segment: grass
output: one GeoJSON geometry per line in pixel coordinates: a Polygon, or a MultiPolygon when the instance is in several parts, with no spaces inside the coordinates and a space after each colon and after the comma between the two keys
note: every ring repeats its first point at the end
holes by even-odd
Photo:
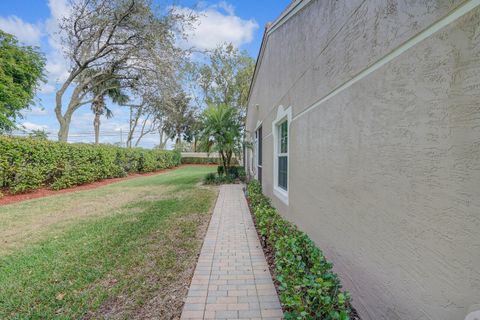
{"type": "Polygon", "coordinates": [[[97,189],[35,200],[3,207],[0,216],[0,233],[12,226],[18,230],[20,225],[34,223],[57,213],[62,218],[51,221],[33,232],[33,240],[26,241],[19,237],[12,236],[13,241],[0,257],[0,319],[26,319],[117,318],[142,318],[153,312],[163,318],[170,318],[181,306],[181,299],[196,259],[216,194],[216,190],[199,187],[198,183],[211,168],[201,167],[186,167],[160,175],[138,178],[97,189]],[[95,203],[85,210],[73,207],[92,202],[95,203]],[[115,201],[101,201],[104,197],[115,201]],[[69,215],[76,218],[68,219],[69,215]]]}

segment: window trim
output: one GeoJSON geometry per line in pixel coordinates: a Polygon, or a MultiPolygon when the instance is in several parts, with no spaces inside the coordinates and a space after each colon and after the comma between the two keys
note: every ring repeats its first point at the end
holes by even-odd
{"type": "Polygon", "coordinates": [[[254,133],[254,139],[253,166],[254,176],[257,181],[258,179],[258,167],[262,167],[262,165],[259,166],[258,163],[259,150],[258,131],[260,127],[262,127],[263,122],[259,121],[257,121],[257,122],[254,133]]]}
{"type": "Polygon", "coordinates": [[[277,178],[278,180],[276,186],[283,191],[287,192],[288,190],[288,144],[289,140],[288,131],[288,120],[289,119],[285,118],[279,122],[276,127],[276,130],[278,130],[277,135],[278,133],[278,138],[276,142],[278,144],[277,149],[278,150],[276,160],[279,165],[280,161],[280,158],[285,157],[286,157],[287,161],[287,184],[286,189],[282,186],[280,184],[280,168],[278,168],[277,174],[277,178]],[[287,132],[287,137],[286,135],[287,141],[287,148],[286,152],[282,152],[282,127],[285,123],[286,124],[287,132]]]}
{"type": "Polygon", "coordinates": [[[287,205],[289,204],[290,178],[290,161],[289,157],[290,143],[290,126],[292,119],[292,108],[291,106],[286,109],[280,105],[277,110],[277,114],[276,118],[272,123],[273,146],[274,150],[273,155],[273,194],[280,200],[287,205]],[[285,190],[279,186],[278,159],[281,155],[286,155],[287,159],[287,190],[285,190]],[[286,119],[287,123],[287,153],[279,154],[279,125],[283,123],[286,119]]]}

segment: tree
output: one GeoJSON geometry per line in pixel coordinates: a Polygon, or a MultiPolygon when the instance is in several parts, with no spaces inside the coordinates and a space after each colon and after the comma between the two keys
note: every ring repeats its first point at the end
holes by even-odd
{"type": "Polygon", "coordinates": [[[34,129],[28,134],[29,138],[43,140],[47,140],[48,138],[48,133],[44,130],[38,129],[34,129]]]}
{"type": "Polygon", "coordinates": [[[16,120],[21,117],[20,111],[33,104],[36,91],[42,81],[45,81],[44,69],[45,65],[45,56],[34,47],[20,45],[15,37],[0,30],[0,132],[4,131],[8,131],[14,128],[16,120]]]}
{"type": "Polygon", "coordinates": [[[165,129],[169,134],[170,138],[175,140],[176,145],[180,145],[182,138],[186,138],[191,136],[190,131],[195,121],[195,111],[190,104],[190,100],[183,91],[181,91],[174,94],[171,98],[167,100],[165,107],[165,129]]]}
{"type": "Polygon", "coordinates": [[[168,137],[166,130],[165,110],[175,85],[175,69],[170,69],[166,70],[159,70],[158,73],[153,73],[149,76],[143,78],[141,84],[132,89],[132,95],[135,101],[124,106],[129,107],[130,115],[129,130],[127,138],[127,146],[131,147],[134,139],[134,135],[138,135],[134,146],[137,146],[145,135],[149,134],[158,130],[160,137],[160,143],[159,148],[164,148],[168,137]],[[136,131],[140,128],[139,132],[136,131]]]}
{"type": "MultiPolygon", "coordinates": [[[[95,133],[95,144],[99,144],[99,140],[101,120],[101,116],[105,115],[107,119],[113,117],[113,112],[107,106],[105,102],[105,98],[108,97],[115,103],[126,103],[128,100],[128,96],[124,94],[119,86],[110,88],[102,94],[98,92],[104,90],[104,86],[99,86],[94,88],[95,99],[92,103],[91,108],[94,115],[94,120],[93,124],[95,133]]],[[[109,85],[108,81],[102,85],[110,86],[109,85]]],[[[113,78],[112,82],[116,82],[113,78]]]]}
{"type": "Polygon", "coordinates": [[[201,65],[198,69],[198,80],[206,105],[217,104],[223,104],[234,107],[239,111],[237,113],[243,121],[246,112],[248,95],[250,85],[254,70],[255,60],[248,55],[245,51],[240,51],[231,44],[223,44],[212,51],[209,55],[208,63],[201,65]]]}
{"type": "MultiPolygon", "coordinates": [[[[99,144],[99,140],[101,120],[101,116],[105,115],[107,119],[113,117],[113,113],[106,103],[105,99],[108,97],[115,103],[124,104],[128,102],[129,98],[122,88],[121,81],[107,74],[105,75],[106,81],[102,77],[98,77],[99,82],[92,82],[84,89],[90,93],[93,98],[93,102],[91,104],[91,109],[94,114],[94,119],[93,123],[95,135],[95,144],[99,144]]],[[[78,79],[82,79],[83,75],[87,77],[99,72],[95,70],[89,70],[78,79]]]]}
{"type": "Polygon", "coordinates": [[[205,144],[212,145],[213,151],[218,151],[222,160],[222,164],[224,168],[224,172],[229,172],[229,169],[233,155],[240,155],[242,147],[241,136],[241,123],[238,116],[238,110],[225,104],[220,104],[218,105],[211,105],[203,112],[203,125],[202,138],[205,144]]]}
{"type": "MultiPolygon", "coordinates": [[[[72,8],[70,16],[64,19],[60,26],[65,53],[71,64],[68,77],[56,93],[55,113],[60,126],[58,137],[60,141],[67,141],[69,129],[73,114],[83,105],[92,103],[97,99],[88,88],[101,83],[113,80],[121,81],[122,87],[130,87],[143,76],[149,73],[154,65],[160,63],[166,67],[175,62],[175,57],[183,53],[175,45],[175,36],[190,18],[171,12],[161,15],[153,11],[149,0],[72,0],[72,8]],[[69,102],[65,106],[62,100],[68,88],[72,88],[69,102]],[[155,61],[153,57],[162,57],[161,61],[155,61]],[[84,75],[91,72],[88,76],[84,75]]],[[[102,90],[96,94],[102,96],[102,90]]]]}

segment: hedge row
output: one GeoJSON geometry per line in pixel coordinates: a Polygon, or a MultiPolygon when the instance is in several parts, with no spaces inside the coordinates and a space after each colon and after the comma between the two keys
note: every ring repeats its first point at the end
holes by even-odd
{"type": "Polygon", "coordinates": [[[328,262],[321,251],[316,247],[314,243],[305,233],[298,230],[296,226],[282,218],[272,206],[269,199],[263,195],[259,182],[254,181],[248,184],[247,193],[248,199],[255,216],[259,233],[267,243],[274,250],[275,271],[279,286],[280,299],[285,311],[285,319],[323,319],[328,320],[335,319],[346,320],[351,318],[350,299],[348,292],[341,291],[342,287],[337,275],[332,271],[333,264],[328,262]]]}
{"type": "Polygon", "coordinates": [[[148,150],[139,148],[129,149],[106,145],[74,144],[61,143],[38,139],[24,138],[16,138],[0,136],[0,186],[7,189],[12,193],[19,193],[34,190],[44,186],[54,189],[61,189],[92,182],[107,178],[122,177],[130,173],[138,172],[143,173],[176,166],[180,163],[180,153],[175,151],[148,150]]]}
{"type": "Polygon", "coordinates": [[[219,158],[215,158],[197,157],[182,157],[181,159],[181,163],[184,164],[211,164],[220,165],[221,163],[221,159],[219,158]]]}

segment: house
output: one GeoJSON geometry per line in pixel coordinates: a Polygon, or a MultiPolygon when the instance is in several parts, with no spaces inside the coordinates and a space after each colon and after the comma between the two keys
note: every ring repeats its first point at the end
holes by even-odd
{"type": "Polygon", "coordinates": [[[283,216],[296,224],[309,235],[333,262],[345,288],[351,292],[354,305],[363,319],[430,319],[441,320],[464,319],[470,307],[480,302],[480,0],[373,1],[368,0],[296,0],[275,21],[266,27],[250,91],[246,124],[247,138],[254,144],[245,154],[248,175],[261,181],[263,190],[283,216]]]}

